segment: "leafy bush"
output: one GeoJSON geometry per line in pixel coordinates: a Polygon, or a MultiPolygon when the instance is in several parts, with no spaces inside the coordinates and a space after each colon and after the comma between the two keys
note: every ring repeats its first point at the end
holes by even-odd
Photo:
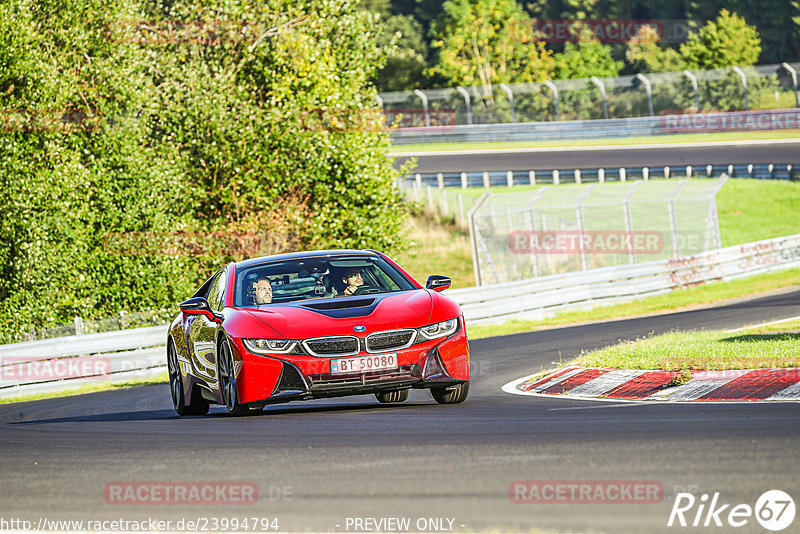
{"type": "Polygon", "coordinates": [[[32,3],[15,0],[0,5],[0,102],[4,131],[0,137],[0,237],[0,330],[3,341],[43,325],[71,322],[74,315],[92,318],[172,307],[218,267],[250,250],[240,247],[206,250],[173,243],[204,235],[259,235],[256,251],[294,250],[307,247],[371,247],[391,250],[401,248],[405,208],[393,184],[399,173],[385,156],[389,140],[377,110],[374,88],[367,83],[386,55],[376,43],[378,31],[373,17],[342,0],[320,3],[271,1],[255,7],[244,1],[197,4],[188,0],[162,4],[145,0],[63,0],[32,3]]]}

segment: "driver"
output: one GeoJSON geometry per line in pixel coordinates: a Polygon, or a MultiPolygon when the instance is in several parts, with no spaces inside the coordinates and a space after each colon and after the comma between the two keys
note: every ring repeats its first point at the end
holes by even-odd
{"type": "Polygon", "coordinates": [[[262,277],[253,282],[252,288],[255,302],[257,305],[268,304],[272,302],[272,295],[273,295],[271,282],[268,278],[262,277]]]}
{"type": "Polygon", "coordinates": [[[364,285],[364,283],[360,269],[352,269],[345,272],[342,281],[345,286],[344,295],[353,295],[354,293],[359,287],[364,285]]]}

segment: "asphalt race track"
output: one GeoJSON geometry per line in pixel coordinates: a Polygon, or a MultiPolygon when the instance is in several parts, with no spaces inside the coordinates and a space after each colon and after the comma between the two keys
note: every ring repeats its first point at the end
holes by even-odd
{"type": "MultiPolygon", "coordinates": [[[[613,150],[601,148],[583,147],[565,152],[549,149],[537,149],[533,151],[487,151],[440,155],[426,155],[422,153],[416,155],[418,164],[413,171],[421,173],[520,170],[539,170],[571,168],[598,168],[694,165],[721,164],[797,164],[800,151],[800,140],[789,142],[785,141],[727,144],[700,144],[676,147],[668,146],[631,149],[625,146],[620,146],[613,150]]],[[[397,165],[404,164],[410,157],[397,157],[397,165]]],[[[392,149],[400,154],[403,150],[403,146],[397,146],[392,149]]]]}
{"type": "MultiPolygon", "coordinates": [[[[268,407],[261,416],[233,419],[214,407],[209,417],[178,418],[172,409],[167,384],[0,406],[0,515],[5,519],[127,520],[267,517],[278,519],[280,531],[355,531],[355,519],[410,518],[411,531],[447,531],[450,523],[459,531],[529,532],[535,529],[582,532],[730,531],[734,529],[666,527],[676,492],[719,494],[719,503],[755,505],[760,494],[776,488],[800,498],[800,403],[651,404],[522,397],[503,393],[501,385],[585,350],[670,329],[730,328],[800,315],[800,290],[721,307],[473,341],[473,386],[469,399],[462,405],[438,406],[425,391],[417,391],[401,406],[382,406],[369,396],[268,407]],[[260,498],[252,505],[107,505],[103,488],[121,482],[243,481],[257,484],[260,498]],[[663,500],[654,504],[513,504],[509,497],[509,485],[516,480],[553,481],[653,481],[663,485],[663,500]],[[442,524],[426,521],[430,518],[445,518],[442,524]]],[[[738,532],[764,532],[753,517],[738,532]]],[[[786,532],[797,532],[800,517],[786,532]]],[[[696,507],[686,517],[693,521],[696,507]]]]}

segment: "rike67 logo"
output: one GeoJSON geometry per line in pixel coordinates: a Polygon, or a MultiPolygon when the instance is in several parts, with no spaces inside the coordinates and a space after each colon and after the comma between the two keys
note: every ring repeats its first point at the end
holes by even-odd
{"type": "Polygon", "coordinates": [[[667,524],[668,527],[676,526],[685,527],[729,527],[738,528],[749,524],[753,516],[763,528],[773,532],[782,531],[792,524],[795,517],[795,504],[791,496],[780,490],[771,490],[762,494],[757,500],[754,507],[744,503],[735,505],[723,502],[720,498],[720,492],[715,492],[712,497],[705,493],[698,499],[691,493],[677,493],[667,524]]]}

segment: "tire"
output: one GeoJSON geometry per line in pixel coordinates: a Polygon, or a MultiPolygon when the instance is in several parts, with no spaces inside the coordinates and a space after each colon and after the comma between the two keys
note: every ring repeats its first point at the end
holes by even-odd
{"type": "Polygon", "coordinates": [[[177,353],[173,342],[169,340],[167,350],[167,359],[170,389],[173,405],[176,411],[179,416],[200,415],[204,415],[208,413],[209,409],[209,403],[204,399],[198,395],[193,395],[192,403],[186,406],[183,388],[183,384],[177,357],[177,353]]]}
{"type": "Polygon", "coordinates": [[[380,403],[397,403],[402,402],[408,399],[410,393],[410,389],[403,389],[401,390],[397,390],[377,393],[375,394],[377,399],[380,403]]]}
{"type": "Polygon", "coordinates": [[[431,393],[435,401],[440,404],[455,404],[463,402],[467,398],[469,391],[469,381],[467,381],[456,385],[443,388],[431,388],[431,393]]]}
{"type": "Polygon", "coordinates": [[[218,374],[221,393],[225,405],[229,413],[234,416],[240,416],[247,415],[251,413],[250,407],[246,404],[239,402],[236,381],[233,371],[234,367],[234,362],[232,353],[227,339],[223,339],[219,346],[218,357],[218,374]]]}

